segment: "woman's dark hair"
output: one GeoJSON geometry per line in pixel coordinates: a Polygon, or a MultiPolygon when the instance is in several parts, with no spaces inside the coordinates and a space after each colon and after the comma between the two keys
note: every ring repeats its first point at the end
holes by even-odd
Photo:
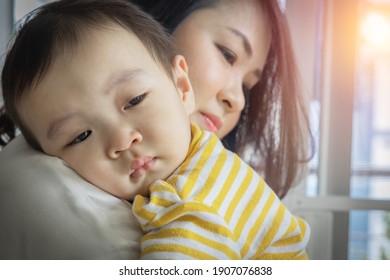
{"type": "Polygon", "coordinates": [[[133,33],[139,38],[156,62],[172,77],[172,62],[174,51],[169,37],[158,22],[149,15],[128,1],[112,0],[69,0],[67,1],[57,1],[42,6],[28,14],[23,20],[17,33],[13,44],[6,57],[2,73],[2,88],[5,110],[1,108],[0,125],[0,144],[3,145],[14,137],[16,127],[12,124],[12,120],[21,131],[30,145],[36,149],[41,150],[40,146],[31,132],[20,117],[17,108],[18,103],[24,95],[28,94],[43,78],[57,57],[62,54],[72,51],[83,39],[87,33],[96,30],[103,30],[113,24],[119,25],[133,33]]]}
{"type": "Polygon", "coordinates": [[[0,146],[5,146],[8,142],[14,138],[16,133],[16,129],[14,123],[9,116],[5,112],[5,108],[3,107],[1,108],[0,109],[0,146]]]}
{"type": "MultiPolygon", "coordinates": [[[[302,176],[305,167],[304,163],[308,161],[313,150],[313,144],[307,112],[302,97],[298,80],[298,74],[286,18],[280,8],[277,0],[258,0],[264,10],[271,28],[272,40],[270,49],[260,82],[253,89],[243,111],[239,122],[235,129],[223,139],[229,148],[236,152],[247,161],[256,170],[265,177],[266,181],[280,197],[284,196],[288,191],[302,176]]],[[[149,13],[165,27],[169,33],[173,33],[183,20],[194,11],[201,9],[224,4],[222,0],[131,0],[149,13]]]]}

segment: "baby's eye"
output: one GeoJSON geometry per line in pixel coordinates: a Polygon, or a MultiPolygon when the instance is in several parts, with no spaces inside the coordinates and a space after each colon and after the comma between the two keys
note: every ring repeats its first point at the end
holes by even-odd
{"type": "Polygon", "coordinates": [[[217,47],[223,56],[226,61],[230,64],[233,65],[237,59],[235,53],[227,48],[223,46],[217,44],[217,47]]]}
{"type": "Polygon", "coordinates": [[[126,105],[124,109],[125,109],[125,110],[130,108],[139,104],[145,99],[146,95],[146,93],[142,94],[138,96],[137,96],[129,101],[126,105]]]}
{"type": "Polygon", "coordinates": [[[88,138],[92,132],[93,131],[87,130],[89,131],[85,131],[80,134],[73,140],[67,145],[70,146],[81,143],[82,142],[88,138]]]}

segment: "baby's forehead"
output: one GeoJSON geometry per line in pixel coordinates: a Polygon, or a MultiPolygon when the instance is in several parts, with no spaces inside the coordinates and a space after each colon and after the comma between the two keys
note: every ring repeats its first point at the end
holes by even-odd
{"type": "Polygon", "coordinates": [[[77,37],[72,40],[68,41],[59,40],[54,43],[53,53],[49,59],[47,72],[52,71],[54,65],[59,64],[63,67],[67,67],[71,61],[76,59],[80,62],[86,61],[94,52],[99,47],[106,48],[107,52],[100,52],[96,59],[103,59],[103,56],[110,54],[110,49],[112,49],[111,53],[115,52],[115,46],[121,46],[125,45],[126,51],[136,53],[139,55],[147,55],[152,57],[143,42],[139,39],[131,29],[122,27],[120,24],[112,23],[108,23],[104,25],[91,27],[81,28],[77,35],[77,37]],[[110,44],[110,40],[115,43],[110,44]]]}
{"type": "MultiPolygon", "coordinates": [[[[85,24],[74,31],[69,36],[70,40],[65,37],[68,35],[60,36],[54,40],[55,49],[58,51],[56,55],[67,54],[74,54],[74,51],[79,49],[88,45],[94,45],[107,38],[109,34],[116,33],[121,34],[123,41],[130,37],[134,39],[139,40],[138,38],[131,28],[125,27],[119,23],[111,22],[107,22],[98,24],[92,26],[85,24]]],[[[128,45],[128,48],[132,48],[132,45],[128,45]]],[[[142,44],[144,42],[140,41],[142,44]]]]}
{"type": "Polygon", "coordinates": [[[73,71],[75,75],[83,75],[88,72],[91,72],[96,65],[96,61],[105,61],[106,69],[100,68],[107,72],[111,69],[113,64],[122,65],[126,64],[126,67],[143,67],[147,61],[155,65],[162,70],[172,79],[172,64],[167,67],[149,50],[145,44],[132,30],[117,23],[108,22],[107,24],[96,26],[88,26],[81,28],[77,34],[77,38],[60,45],[60,39],[55,46],[54,52],[49,63],[49,66],[36,83],[39,84],[48,77],[57,77],[65,72],[73,71]],[[82,68],[86,71],[80,71],[76,68],[82,68]]]}

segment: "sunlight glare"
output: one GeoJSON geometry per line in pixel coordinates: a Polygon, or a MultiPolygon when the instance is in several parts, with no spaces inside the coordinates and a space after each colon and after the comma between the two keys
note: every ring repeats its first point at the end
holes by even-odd
{"type": "Polygon", "coordinates": [[[375,46],[381,46],[389,40],[390,36],[390,23],[388,18],[383,15],[376,12],[371,12],[366,15],[363,21],[361,27],[361,31],[364,39],[369,43],[375,46]]]}

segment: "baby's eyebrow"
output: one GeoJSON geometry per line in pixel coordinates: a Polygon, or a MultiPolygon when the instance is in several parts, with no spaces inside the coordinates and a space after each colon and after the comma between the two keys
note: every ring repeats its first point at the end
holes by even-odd
{"type": "Polygon", "coordinates": [[[131,70],[126,70],[122,71],[115,75],[104,91],[105,94],[109,94],[112,90],[129,81],[138,79],[142,76],[144,76],[147,74],[141,69],[129,69],[131,70]]]}
{"type": "MultiPolygon", "coordinates": [[[[115,74],[112,79],[108,82],[108,86],[104,87],[103,94],[108,94],[118,87],[125,83],[130,82],[128,81],[138,80],[142,77],[148,75],[141,69],[126,69],[115,74]]],[[[58,132],[62,125],[71,119],[77,116],[79,114],[76,112],[71,112],[54,119],[48,126],[47,135],[47,139],[53,139],[58,132]]]]}
{"type": "Polygon", "coordinates": [[[69,119],[74,118],[77,114],[76,112],[72,112],[72,113],[67,114],[59,117],[50,122],[47,132],[47,139],[53,139],[58,131],[64,123],[66,123],[69,119]]]}

